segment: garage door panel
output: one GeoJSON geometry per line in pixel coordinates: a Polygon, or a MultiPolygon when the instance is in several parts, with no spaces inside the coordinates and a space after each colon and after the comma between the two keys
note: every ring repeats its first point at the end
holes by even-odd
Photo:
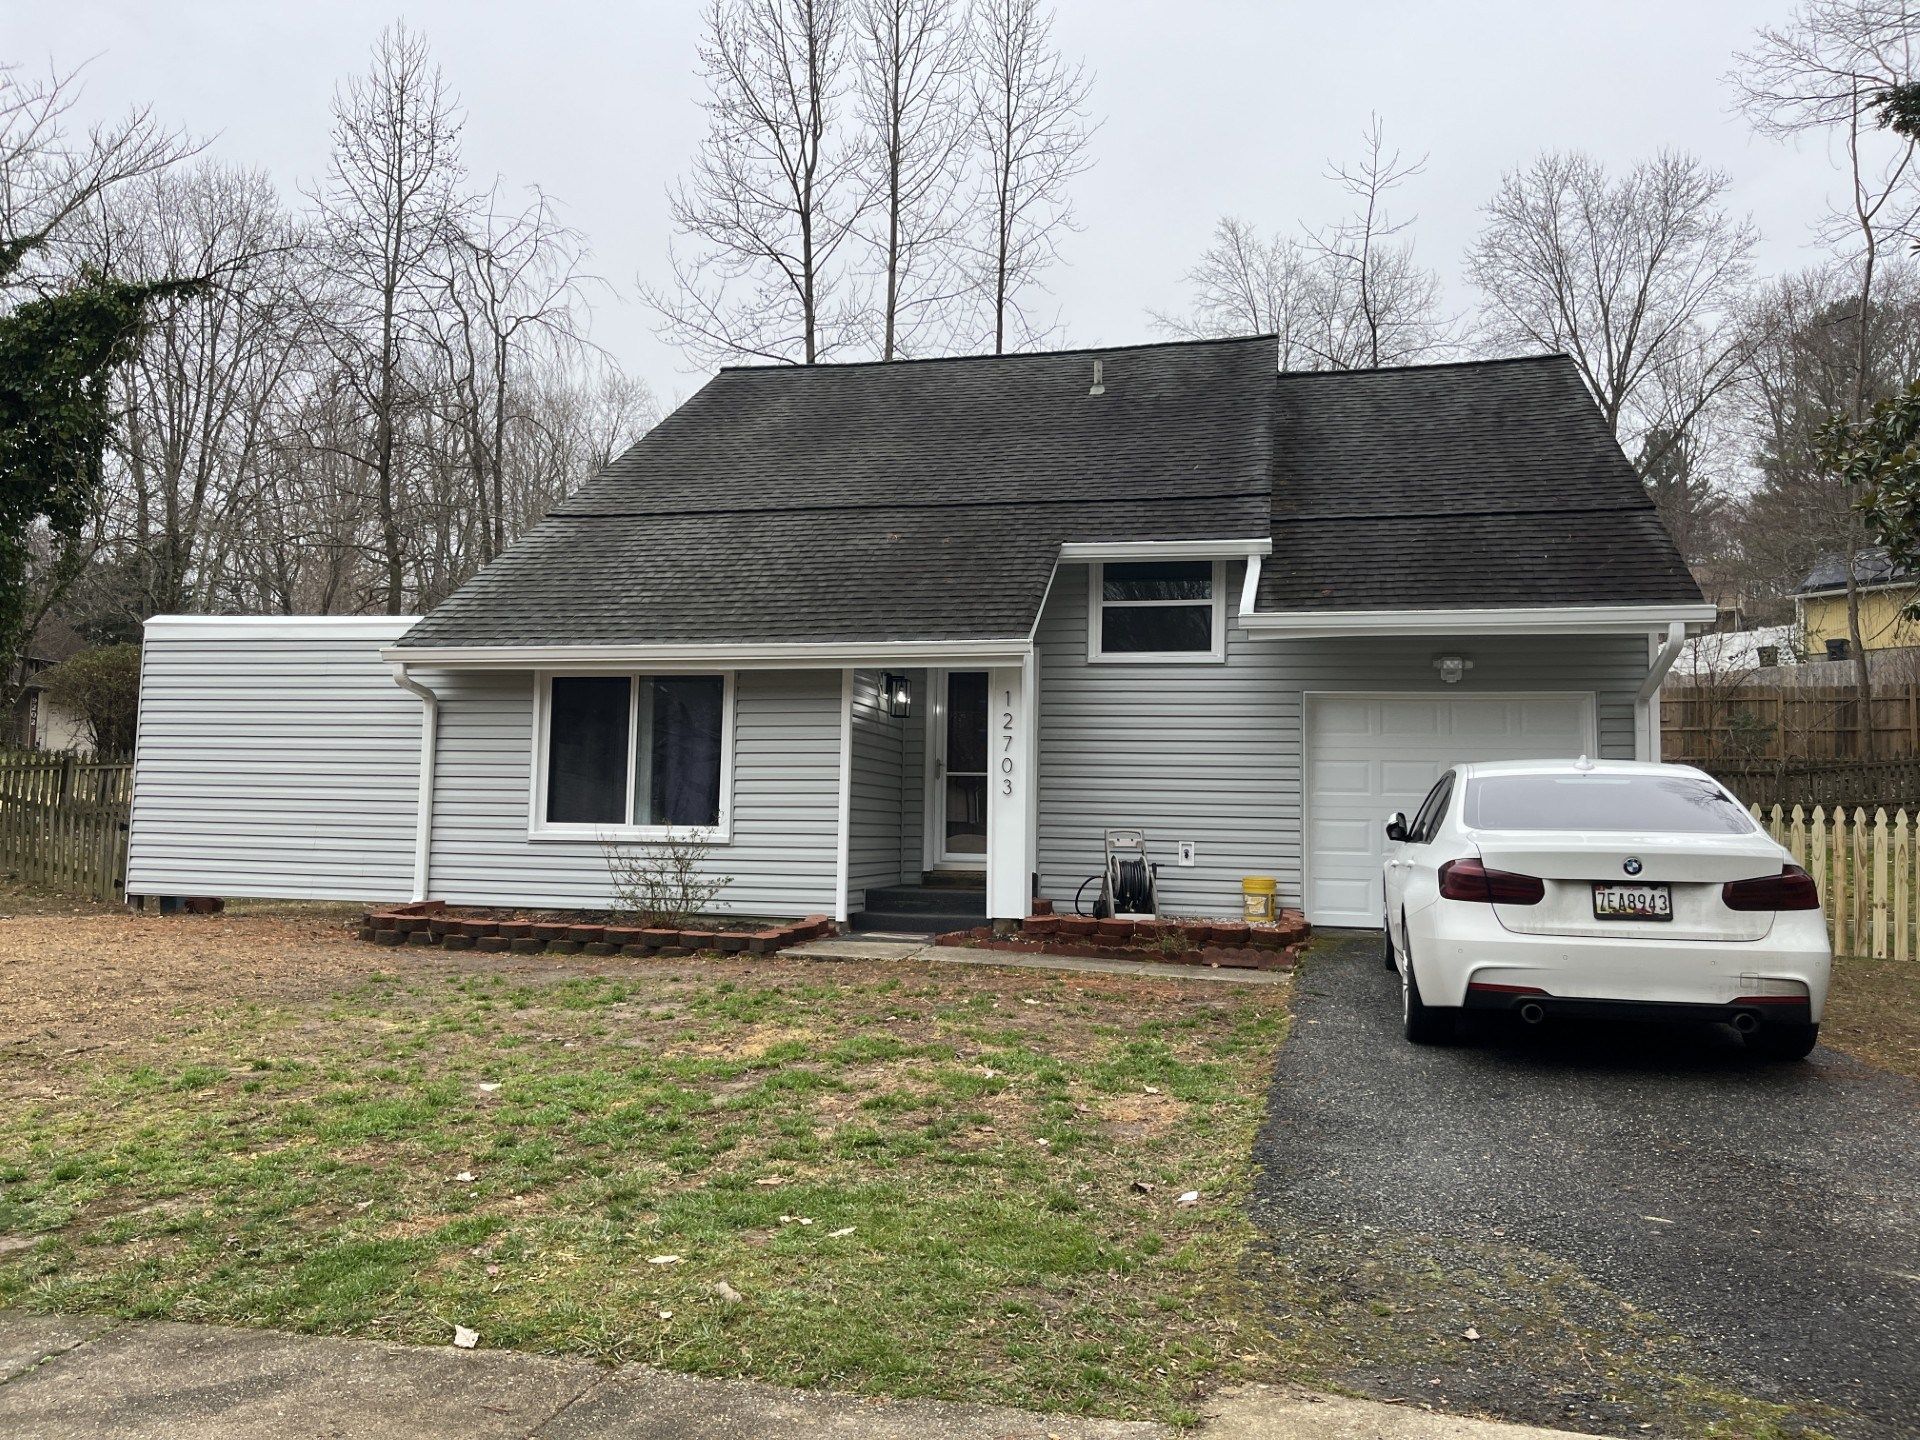
{"type": "Polygon", "coordinates": [[[1570,757],[1586,750],[1590,699],[1578,694],[1502,698],[1470,696],[1336,697],[1310,699],[1305,710],[1308,918],[1321,925],[1378,925],[1385,816],[1398,809],[1412,815],[1439,775],[1452,765],[1476,761],[1570,757]]]}
{"type": "MultiPolygon", "coordinates": [[[[1379,766],[1379,783],[1377,793],[1387,798],[1412,796],[1416,799],[1422,798],[1433,783],[1437,773],[1429,759],[1383,760],[1379,766]]],[[[1402,807],[1390,805],[1389,810],[1402,807]]]]}
{"type": "Polygon", "coordinates": [[[1377,711],[1378,718],[1371,727],[1370,733],[1399,738],[1437,737],[1445,732],[1445,702],[1409,702],[1377,711]]]}

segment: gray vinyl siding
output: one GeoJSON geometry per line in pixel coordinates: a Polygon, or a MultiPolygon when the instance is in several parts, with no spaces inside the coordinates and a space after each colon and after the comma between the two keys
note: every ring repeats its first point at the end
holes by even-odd
{"type": "MultiPolygon", "coordinates": [[[[613,900],[606,854],[594,842],[529,839],[534,679],[527,673],[454,672],[421,676],[442,696],[430,894],[448,902],[561,908],[602,908],[613,900]]],[[[736,678],[731,841],[714,845],[707,868],[732,880],[713,908],[751,915],[792,916],[833,912],[838,823],[841,678],[839,670],[815,671],[741,671],[736,678]]]]}
{"type": "Polygon", "coordinates": [[[882,671],[855,671],[851,720],[852,750],[849,849],[849,911],[864,909],[867,888],[897,884],[901,876],[905,720],[888,715],[881,696],[882,671]]]}
{"type": "Polygon", "coordinates": [[[1069,907],[1082,880],[1099,872],[1104,827],[1143,827],[1160,869],[1162,909],[1174,913],[1229,915],[1240,910],[1243,875],[1277,876],[1283,904],[1301,904],[1302,694],[1320,691],[1442,692],[1432,661],[1440,653],[1468,654],[1475,661],[1460,693],[1537,690],[1594,692],[1601,755],[1631,759],[1634,752],[1633,698],[1649,660],[1645,636],[1449,637],[1287,641],[1251,638],[1235,625],[1242,566],[1228,566],[1228,644],[1225,664],[1108,664],[1087,662],[1088,567],[1062,566],[1039,627],[1039,863],[1042,894],[1069,907]],[[1196,865],[1182,868],[1174,863],[1182,839],[1196,843],[1196,865]]]}
{"type": "Polygon", "coordinates": [[[148,627],[142,659],[141,703],[128,860],[129,895],[247,896],[351,900],[404,900],[413,892],[421,701],[396,685],[377,649],[402,633],[412,621],[396,617],[390,627],[358,626],[345,635],[317,620],[306,635],[298,622],[216,628],[157,617],[148,627]]]}

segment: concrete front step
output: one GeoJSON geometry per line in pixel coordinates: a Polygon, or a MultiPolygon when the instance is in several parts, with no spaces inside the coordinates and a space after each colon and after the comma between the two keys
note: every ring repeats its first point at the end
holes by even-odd
{"type": "Polygon", "coordinates": [[[977,923],[986,917],[985,887],[965,887],[945,884],[933,886],[904,885],[869,888],[866,894],[866,908],[871,911],[892,913],[921,912],[946,916],[971,914],[977,923]]]}
{"type": "Polygon", "coordinates": [[[984,914],[949,913],[915,910],[869,910],[852,914],[848,924],[857,932],[887,932],[918,935],[934,935],[972,929],[985,923],[984,914]]]}

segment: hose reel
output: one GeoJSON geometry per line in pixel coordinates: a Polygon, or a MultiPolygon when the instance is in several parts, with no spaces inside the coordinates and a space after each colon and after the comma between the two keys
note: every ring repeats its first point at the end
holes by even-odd
{"type": "MultiPolygon", "coordinates": [[[[1157,916],[1157,867],[1150,861],[1143,830],[1128,828],[1114,828],[1103,831],[1103,870],[1097,878],[1101,887],[1095,910],[1096,916],[1128,919],[1151,919],[1157,916]]],[[[1079,907],[1079,898],[1076,894],[1076,911],[1079,907]]]]}

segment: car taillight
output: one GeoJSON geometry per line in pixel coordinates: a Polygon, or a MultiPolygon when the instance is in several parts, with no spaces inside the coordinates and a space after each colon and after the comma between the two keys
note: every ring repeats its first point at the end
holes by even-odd
{"type": "Polygon", "coordinates": [[[1790,911],[1819,909],[1818,890],[1810,875],[1798,866],[1787,864],[1779,874],[1724,883],[1722,893],[1725,906],[1734,911],[1790,911]]]}
{"type": "Polygon", "coordinates": [[[1464,859],[1447,862],[1439,870],[1439,891],[1443,898],[1482,903],[1528,905],[1539,903],[1545,895],[1544,882],[1536,877],[1487,868],[1479,860],[1464,859]]]}

